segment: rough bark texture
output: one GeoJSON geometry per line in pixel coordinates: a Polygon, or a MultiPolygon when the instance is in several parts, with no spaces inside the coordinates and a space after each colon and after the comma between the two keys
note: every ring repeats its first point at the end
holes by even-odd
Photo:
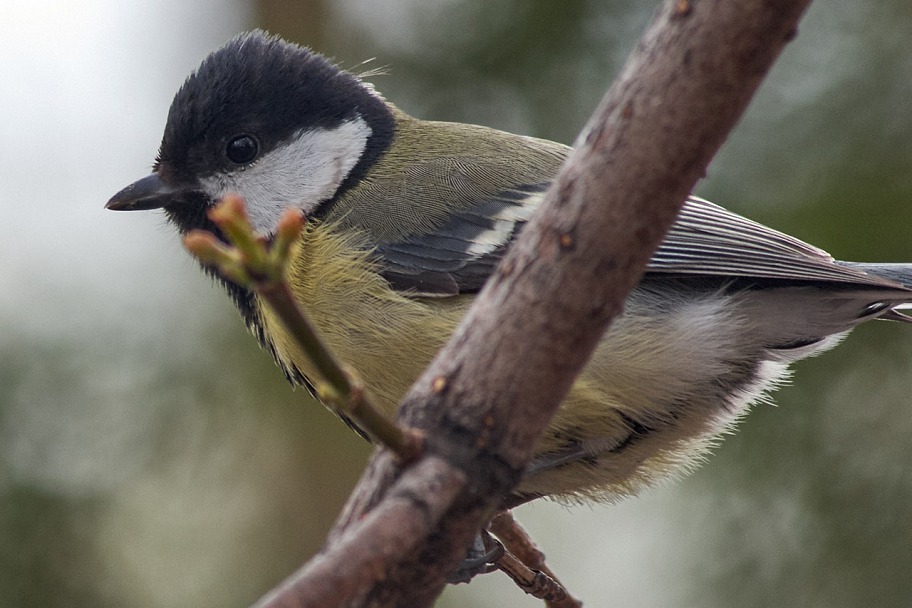
{"type": "Polygon", "coordinates": [[[429,433],[426,459],[402,471],[386,454],[377,454],[320,554],[262,602],[261,606],[428,606],[441,593],[446,576],[464,556],[476,532],[525,469],[535,443],[631,289],[689,193],[728,134],[781,49],[795,35],[798,20],[811,0],[667,0],[578,140],[554,187],[448,344],[404,399],[400,419],[429,433]]]}

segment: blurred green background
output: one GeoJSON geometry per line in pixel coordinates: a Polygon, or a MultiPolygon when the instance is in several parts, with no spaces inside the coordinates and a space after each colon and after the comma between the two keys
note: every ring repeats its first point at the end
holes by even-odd
{"type": "MultiPolygon", "coordinates": [[[[656,7],[656,2],[413,0],[134,2],[7,2],[0,6],[0,111],[0,214],[0,607],[243,607],[256,599],[314,553],[368,457],[368,447],[301,391],[293,392],[244,330],[228,299],[197,270],[159,214],[112,214],[101,209],[108,196],[149,171],[172,94],[203,57],[235,33],[258,25],[312,47],[355,70],[366,59],[389,72],[372,80],[388,98],[419,117],[475,122],[570,143],[618,70],[656,7]]],[[[795,382],[776,393],[778,407],[758,406],[697,474],[617,505],[567,508],[544,502],[518,511],[570,588],[594,607],[909,606],[912,589],[912,328],[875,322],[858,330],[835,351],[796,366],[795,382]]],[[[697,191],[708,198],[850,259],[912,261],[912,9],[906,0],[817,2],[697,191]]],[[[439,606],[537,606],[500,575],[448,589],[439,606]]]]}

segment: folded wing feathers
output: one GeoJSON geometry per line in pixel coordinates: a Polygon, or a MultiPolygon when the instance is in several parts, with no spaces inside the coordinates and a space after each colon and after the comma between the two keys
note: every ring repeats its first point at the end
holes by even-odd
{"type": "Polygon", "coordinates": [[[826,252],[800,240],[737,215],[698,197],[690,197],[681,212],[677,221],[649,264],[648,270],[654,272],[797,280],[817,282],[837,282],[873,286],[897,287],[893,282],[852,267],[838,263],[826,252]]]}
{"type": "MultiPolygon", "coordinates": [[[[793,281],[830,282],[902,290],[898,278],[874,270],[882,266],[838,262],[826,252],[800,240],[733,213],[700,198],[689,197],[676,222],[648,265],[647,272],[691,275],[722,276],[793,281]]],[[[543,197],[548,183],[517,187],[455,213],[434,232],[414,235],[405,241],[381,245],[375,252],[385,269],[384,274],[397,289],[417,295],[451,295],[478,290],[543,197]]],[[[909,266],[903,266],[901,271],[909,277],[909,266]]]]}

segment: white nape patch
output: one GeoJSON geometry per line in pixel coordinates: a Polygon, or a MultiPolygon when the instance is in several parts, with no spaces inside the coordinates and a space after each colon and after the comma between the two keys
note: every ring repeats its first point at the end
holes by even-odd
{"type": "Polygon", "coordinates": [[[291,141],[261,157],[251,165],[230,173],[214,175],[201,180],[204,189],[215,201],[230,193],[237,193],[244,197],[253,227],[263,234],[274,234],[276,222],[288,207],[300,208],[306,215],[313,212],[320,203],[331,198],[362,156],[372,130],[360,116],[331,129],[317,128],[300,131],[291,141]]]}

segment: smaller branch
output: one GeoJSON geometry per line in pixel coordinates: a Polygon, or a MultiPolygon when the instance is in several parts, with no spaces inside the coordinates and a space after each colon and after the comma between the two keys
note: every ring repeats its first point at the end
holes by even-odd
{"type": "Polygon", "coordinates": [[[228,195],[208,213],[209,217],[223,233],[230,244],[225,244],[210,232],[195,230],[184,236],[184,246],[204,264],[214,267],[223,277],[245,288],[255,291],[277,315],[285,327],[322,376],[316,387],[319,399],[349,418],[377,443],[388,448],[403,462],[410,462],[423,452],[423,434],[416,430],[399,426],[372,403],[360,379],[354,371],[336,361],[296,301],[285,278],[292,247],[301,234],[304,218],[299,211],[290,208],[281,218],[271,242],[254,231],[247,216],[243,199],[237,195],[228,195]]]}

